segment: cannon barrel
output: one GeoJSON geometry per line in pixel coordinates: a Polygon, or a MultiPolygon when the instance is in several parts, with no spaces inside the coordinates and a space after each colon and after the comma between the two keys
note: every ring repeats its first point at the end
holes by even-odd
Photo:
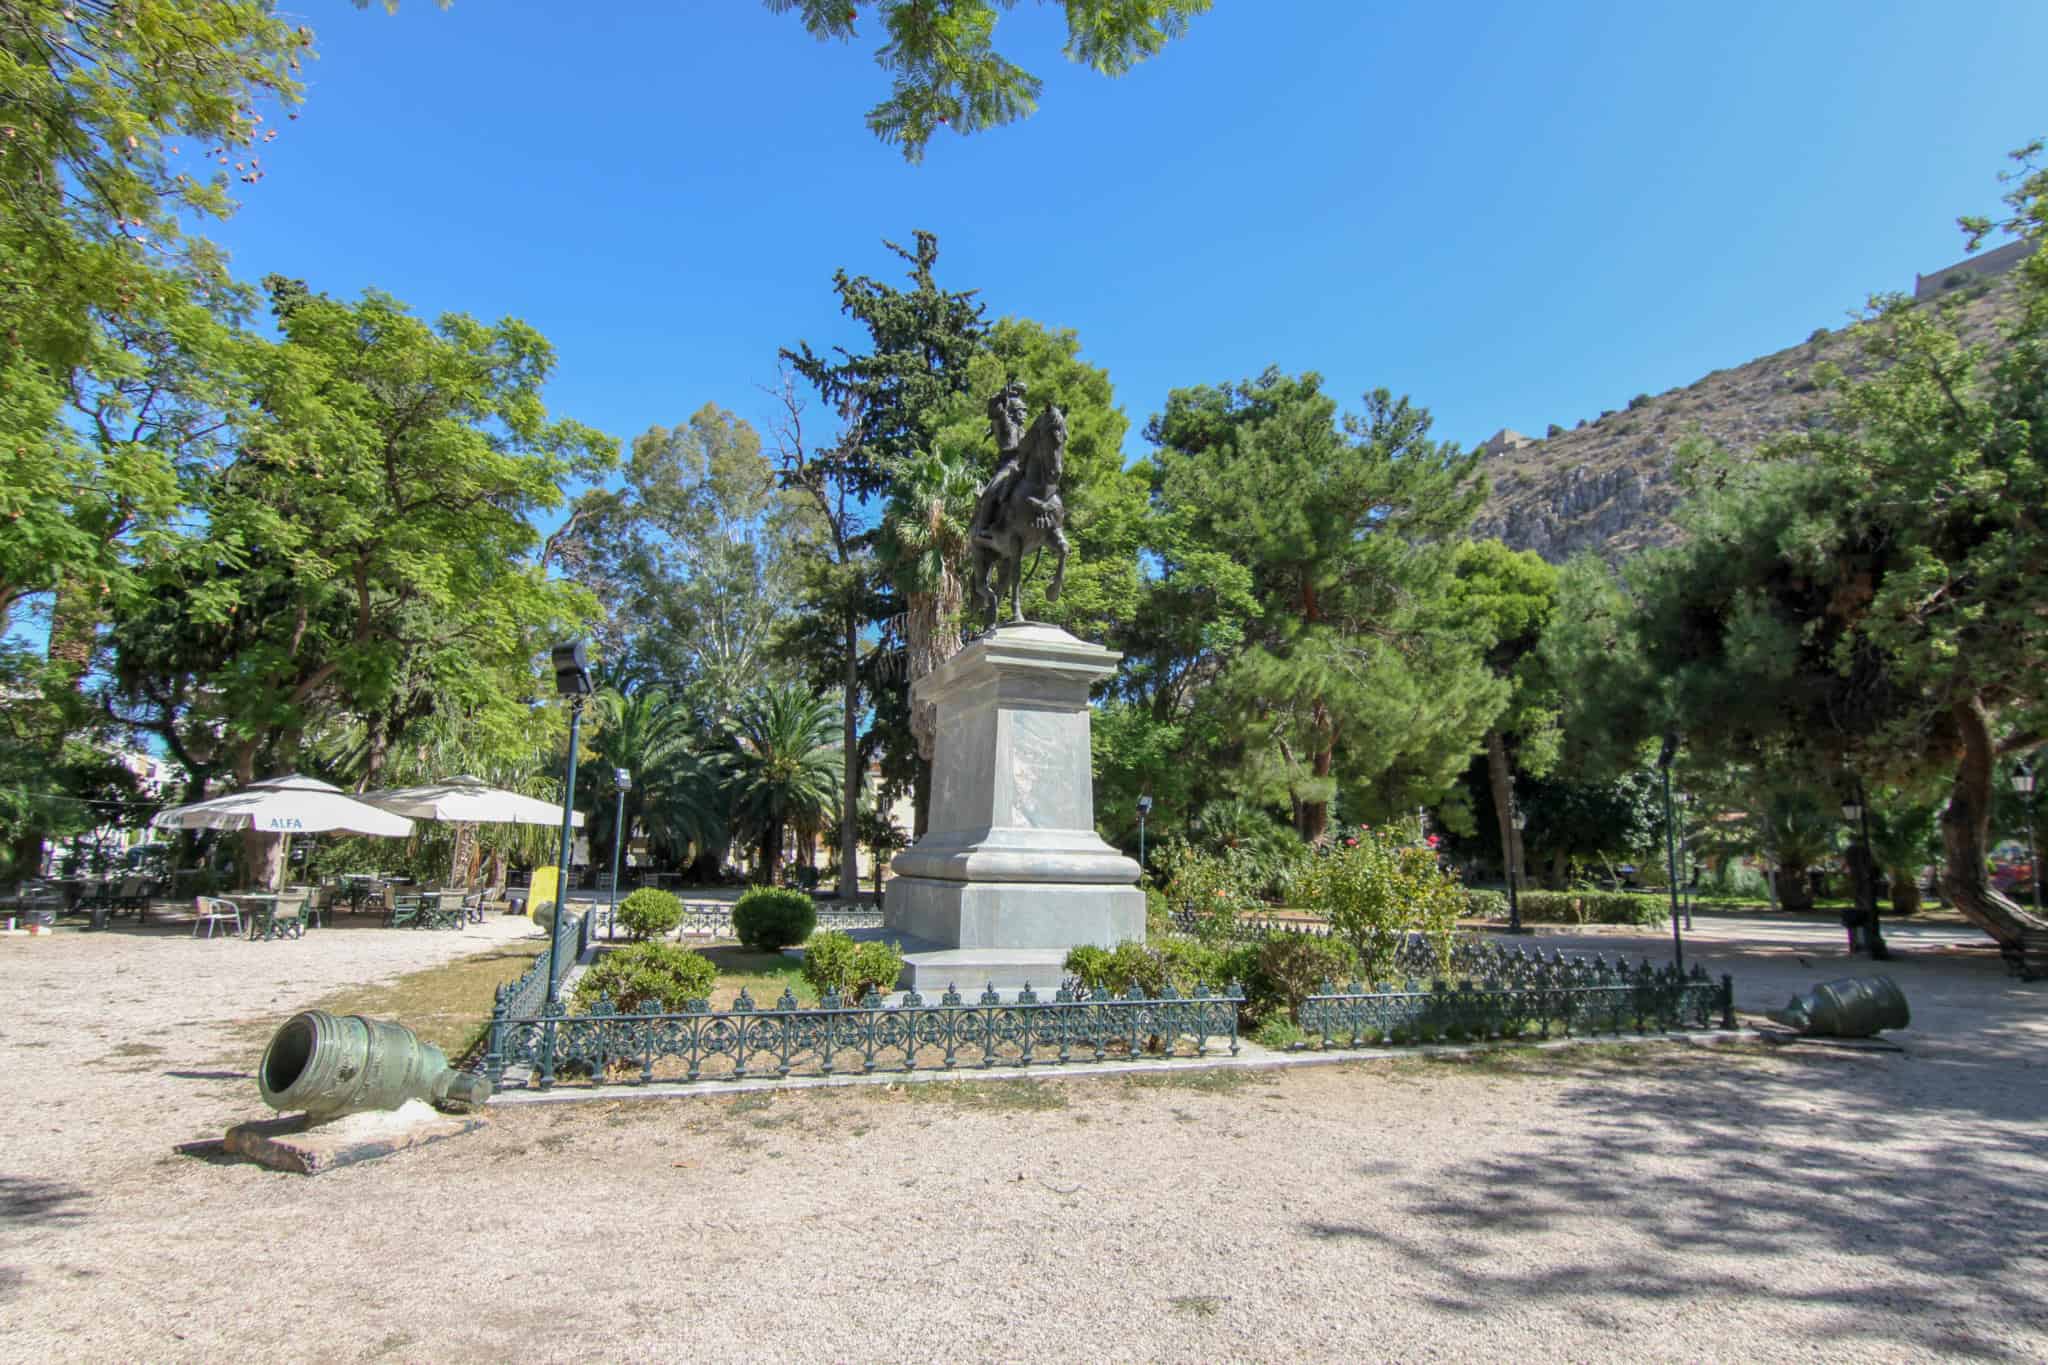
{"type": "Polygon", "coordinates": [[[457,1113],[481,1105],[492,1093],[488,1078],[451,1069],[441,1048],[422,1042],[411,1030],[399,1024],[356,1016],[337,1016],[318,1010],[295,1015],[278,1030],[265,1050],[257,1074],[263,1102],[279,1112],[302,1111],[316,1121],[364,1111],[394,1109],[414,1098],[457,1113]]]}
{"type": "Polygon", "coordinates": [[[1887,1028],[1908,1028],[1911,1013],[1903,993],[1889,976],[1846,978],[1818,985],[1805,995],[1793,998],[1783,1010],[1769,1012],[1769,1018],[1813,1036],[1867,1037],[1887,1028]]]}

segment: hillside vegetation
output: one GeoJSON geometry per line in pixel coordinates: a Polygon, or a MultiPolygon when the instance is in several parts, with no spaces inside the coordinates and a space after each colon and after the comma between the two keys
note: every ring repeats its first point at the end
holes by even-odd
{"type": "MultiPolygon", "coordinates": [[[[1679,495],[1673,467],[1680,443],[1694,435],[1728,450],[1746,451],[1776,433],[1818,420],[1822,395],[1812,373],[1825,360],[1852,374],[1867,368],[1851,328],[1816,330],[1806,341],[1738,366],[1712,372],[1687,386],[1635,399],[1627,407],[1544,439],[1516,441],[1511,432],[1488,443],[1496,448],[1484,464],[1492,491],[1473,528],[1476,535],[1498,537],[1514,548],[1534,551],[1555,564],[1589,549],[1613,564],[1646,547],[1672,542],[1677,534],[1670,517],[1679,495]]],[[[1951,291],[1935,302],[1961,309],[1964,334],[1973,341],[1994,339],[1995,323],[2013,312],[2015,278],[2007,272],[1951,291]]]]}

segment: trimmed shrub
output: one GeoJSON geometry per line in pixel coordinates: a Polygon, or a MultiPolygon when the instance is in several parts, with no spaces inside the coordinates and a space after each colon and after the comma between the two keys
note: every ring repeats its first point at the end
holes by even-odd
{"type": "Polygon", "coordinates": [[[618,906],[618,918],[636,940],[665,936],[680,924],[683,912],[681,901],[674,894],[655,888],[640,888],[631,893],[618,906]]]}
{"type": "Polygon", "coordinates": [[[880,940],[857,942],[844,932],[829,931],[812,935],[804,944],[803,978],[821,993],[836,993],[843,1002],[859,1002],[872,991],[878,994],[893,991],[904,964],[903,954],[895,944],[880,940]]]}
{"type": "Polygon", "coordinates": [[[1467,888],[1464,893],[1465,906],[1461,914],[1461,918],[1504,919],[1509,915],[1508,897],[1502,892],[1467,888]]]}
{"type": "Polygon", "coordinates": [[[1127,940],[1110,949],[1084,944],[1071,949],[1064,963],[1067,973],[1089,990],[1108,990],[1121,996],[1137,985],[1149,995],[1157,995],[1169,983],[1182,994],[1201,986],[1219,989],[1233,981],[1247,983],[1255,966],[1256,946],[1222,948],[1183,937],[1166,937],[1150,945],[1127,940]]]}
{"type": "Polygon", "coordinates": [[[743,945],[764,952],[779,952],[782,948],[806,942],[816,927],[816,911],[811,898],[802,892],[758,886],[742,894],[733,909],[732,919],[736,936],[743,945]]]}
{"type": "Polygon", "coordinates": [[[1318,993],[1326,982],[1342,986],[1359,974],[1359,956],[1350,944],[1340,939],[1291,934],[1277,936],[1258,946],[1255,969],[1248,990],[1247,1012],[1261,1020],[1280,1019],[1298,1023],[1300,1005],[1308,996],[1318,993]]]}
{"type": "Polygon", "coordinates": [[[717,977],[716,965],[695,951],[657,940],[608,951],[580,977],[574,993],[577,1004],[587,1011],[600,995],[607,996],[621,1013],[675,1012],[700,1005],[708,996],[717,977]]]}
{"type": "MultiPolygon", "coordinates": [[[[1578,891],[1565,892],[1521,891],[1518,896],[1520,917],[1524,923],[1593,924],[1660,926],[1668,920],[1668,901],[1664,897],[1612,892],[1578,891]]],[[[1493,916],[1504,921],[1509,915],[1506,899],[1502,896],[1502,904],[1493,916]]]]}

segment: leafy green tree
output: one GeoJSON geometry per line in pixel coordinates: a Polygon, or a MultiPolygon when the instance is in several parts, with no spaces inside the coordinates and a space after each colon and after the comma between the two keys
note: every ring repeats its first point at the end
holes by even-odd
{"type": "Polygon", "coordinates": [[[137,372],[136,343],[178,324],[181,311],[226,285],[216,252],[181,230],[186,216],[221,217],[231,211],[230,176],[252,184],[262,176],[256,146],[276,134],[263,128],[265,113],[298,103],[297,67],[311,36],[250,0],[130,0],[120,5],[23,0],[0,12],[0,101],[8,128],[0,143],[0,431],[0,626],[20,599],[80,576],[89,602],[127,567],[108,551],[137,513],[165,514],[173,455],[145,439],[154,422],[153,401],[123,413],[107,394],[137,372]],[[110,422],[103,431],[65,419],[66,406],[93,410],[110,422]]]}
{"type": "Polygon", "coordinates": [[[534,694],[533,659],[540,648],[592,614],[588,595],[539,568],[533,515],[560,504],[565,481],[600,475],[615,456],[610,440],[574,422],[550,420],[540,397],[554,355],[539,334],[512,319],[490,327],[453,314],[431,328],[379,293],[348,304],[272,279],[281,342],[252,344],[245,368],[252,402],[237,416],[233,453],[185,472],[195,532],[151,547],[145,603],[119,620],[109,639],[117,699],[126,718],[161,737],[178,757],[241,782],[294,765],[312,737],[336,726],[360,738],[357,781],[374,786],[407,729],[441,710],[461,713],[480,742],[516,750],[531,728],[521,698],[534,694]]]}
{"type": "Polygon", "coordinates": [[[900,692],[902,673],[877,651],[863,686],[862,630],[900,614],[874,564],[873,500],[887,494],[891,473],[932,448],[936,424],[951,397],[967,390],[970,363],[983,344],[982,308],[970,292],[945,291],[936,282],[937,239],[920,230],[913,249],[884,244],[910,266],[911,288],[906,290],[839,270],[833,280],[843,310],[867,331],[869,350],[820,355],[806,341],[783,351],[782,416],[775,431],[780,485],[807,504],[795,529],[817,552],[804,557],[799,591],[806,619],[784,634],[784,654],[812,661],[818,682],[840,690],[843,756],[839,843],[840,895],[849,900],[857,894],[857,819],[863,752],[855,737],[863,690],[874,701],[876,722],[866,749],[884,753],[885,776],[914,777],[917,763],[907,700],[900,692]],[[840,425],[822,445],[806,438],[797,380],[809,385],[840,425]]]}
{"type": "MultiPolygon", "coordinates": [[[[1646,578],[1645,639],[1689,732],[1726,747],[1792,746],[1842,783],[1913,785],[1935,770],[1947,770],[1950,785],[1942,819],[1945,887],[1960,910],[2010,947],[2043,924],[1988,885],[1984,874],[1997,756],[2039,744],[2048,703],[2037,664],[2048,630],[2035,605],[2048,593],[2048,546],[2033,512],[2048,496],[2048,259],[2036,251],[2017,269],[2019,310],[1998,351],[1962,340],[1947,309],[1884,297],[1852,332],[1870,364],[1859,377],[1823,369],[1830,400],[1824,424],[1768,444],[1753,460],[1703,460],[1687,545],[1655,562],[1646,578]]],[[[2034,243],[2048,235],[2048,172],[2033,167],[2040,145],[2022,150],[2004,228],[2034,243]]]]}
{"type": "Polygon", "coordinates": [[[1557,572],[1533,552],[1514,552],[1496,539],[1462,543],[1455,549],[1448,612],[1474,633],[1484,649],[1486,666],[1511,689],[1510,701],[1485,736],[1489,793],[1502,849],[1504,874],[1518,886],[1526,882],[1523,836],[1512,825],[1512,786],[1516,768],[1539,777],[1553,766],[1557,750],[1556,702],[1534,655],[1555,604],[1557,572]]]}
{"type": "MultiPolygon", "coordinates": [[[[867,126],[884,142],[900,145],[907,161],[919,162],[931,137],[941,127],[968,134],[1015,121],[1034,112],[1043,82],[996,52],[993,37],[1000,11],[1013,8],[1017,0],[872,0],[865,20],[852,0],[764,0],[772,12],[797,14],[808,32],[821,41],[850,41],[859,36],[859,23],[874,22],[887,37],[875,53],[877,63],[892,76],[892,94],[867,112],[867,126]]],[[[1067,57],[1108,76],[1120,76],[1184,32],[1189,18],[1207,12],[1213,0],[1067,0],[1067,57]]]]}
{"type": "Polygon", "coordinates": [[[1508,703],[1510,687],[1484,667],[1479,646],[1439,610],[1450,576],[1449,540],[1467,524],[1483,492],[1471,458],[1428,439],[1428,414],[1383,390],[1366,395],[1366,411],[1337,425],[1335,403],[1321,393],[1319,375],[1290,378],[1270,369],[1254,381],[1174,391],[1146,431],[1154,445],[1154,503],[1176,534],[1247,567],[1257,611],[1215,683],[1228,704],[1247,779],[1290,802],[1299,834],[1311,841],[1323,835],[1340,781],[1353,785],[1370,807],[1401,810],[1441,795],[1462,770],[1470,750],[1508,703]]]}
{"type": "Polygon", "coordinates": [[[579,806],[587,812],[586,825],[593,856],[609,859],[623,805],[625,831],[643,830],[657,851],[678,864],[720,854],[729,838],[723,789],[725,768],[690,708],[658,686],[628,692],[609,686],[598,693],[590,709],[594,723],[585,733],[586,752],[579,767],[579,806]],[[632,785],[621,802],[613,781],[618,768],[631,774],[632,785]]]}
{"type": "Polygon", "coordinates": [[[834,733],[839,719],[834,702],[793,684],[764,689],[746,696],[737,711],[730,739],[728,797],[734,829],[743,837],[753,837],[759,850],[758,880],[773,886],[780,871],[784,830],[791,827],[818,828],[831,818],[836,806],[834,733]]]}
{"type": "MultiPolygon", "coordinates": [[[[979,485],[965,465],[928,452],[909,461],[898,470],[882,517],[877,544],[878,562],[891,581],[904,609],[898,621],[906,667],[905,687],[907,692],[961,647],[961,614],[964,591],[963,567],[968,551],[968,530],[975,511],[979,485]]],[[[936,736],[936,707],[911,701],[910,726],[918,756],[928,772],[936,736]]],[[[928,818],[930,782],[915,782],[916,834],[922,834],[928,818]]]]}
{"type": "Polygon", "coordinates": [[[685,696],[708,724],[725,718],[740,692],[774,667],[769,651],[794,586],[793,539],[786,524],[793,515],[752,425],[709,402],[676,428],[653,426],[632,441],[621,487],[597,487],[578,496],[567,521],[550,536],[542,561],[591,589],[608,610],[596,636],[611,671],[660,682],[685,696]]]}

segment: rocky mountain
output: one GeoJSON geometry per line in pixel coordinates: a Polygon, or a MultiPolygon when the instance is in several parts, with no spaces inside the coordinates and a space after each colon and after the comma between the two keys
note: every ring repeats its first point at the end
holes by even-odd
{"type": "MultiPolygon", "coordinates": [[[[1820,362],[1829,361],[1854,374],[1866,363],[1849,330],[1816,329],[1804,342],[1736,367],[1716,371],[1683,388],[1635,398],[1624,408],[1536,440],[1505,428],[1481,445],[1492,492],[1473,529],[1476,535],[1498,537],[1513,548],[1533,550],[1555,564],[1587,550],[1615,563],[1646,547],[1670,543],[1678,533],[1670,518],[1679,498],[1673,472],[1677,448],[1691,436],[1732,451],[1749,450],[1773,435],[1821,420],[1822,393],[1811,376],[1820,362]]],[[[2012,266],[2024,257],[2024,244],[2014,243],[1916,278],[1915,300],[1959,308],[1963,334],[1973,340],[1995,338],[1997,322],[2013,310],[2012,266]]]]}

